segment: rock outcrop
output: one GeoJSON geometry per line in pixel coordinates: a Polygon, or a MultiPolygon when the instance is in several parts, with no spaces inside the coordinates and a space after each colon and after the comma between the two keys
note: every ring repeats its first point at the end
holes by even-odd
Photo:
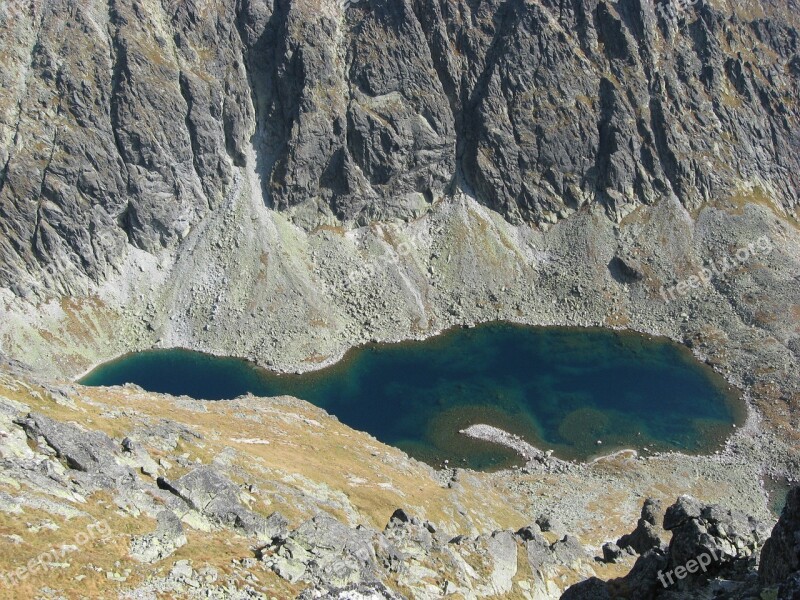
{"type": "Polygon", "coordinates": [[[791,598],[795,597],[787,594],[790,589],[800,589],[797,584],[800,579],[800,487],[795,487],[789,494],[780,518],[773,530],[763,549],[759,566],[759,578],[763,584],[768,585],[782,584],[786,593],[780,597],[791,598]]]}
{"type": "Polygon", "coordinates": [[[131,542],[129,553],[135,559],[144,563],[152,563],[171,555],[176,550],[185,545],[187,541],[181,521],[172,511],[164,510],[157,515],[157,528],[153,533],[142,536],[134,537],[131,542]]]}
{"type": "Polygon", "coordinates": [[[626,534],[617,540],[616,545],[618,548],[624,550],[629,549],[638,554],[644,554],[648,551],[653,549],[660,548],[662,544],[657,528],[658,524],[663,518],[663,512],[660,501],[652,499],[647,499],[644,504],[641,512],[641,516],[634,531],[630,534],[626,534]]]}
{"type": "Polygon", "coordinates": [[[520,560],[525,561],[533,575],[527,589],[549,590],[547,582],[561,569],[582,572],[588,569],[588,556],[576,537],[566,536],[551,544],[536,524],[515,532],[501,531],[475,537],[447,535],[434,524],[411,516],[399,508],[381,533],[361,527],[351,529],[326,515],[318,515],[284,536],[278,536],[269,544],[259,550],[258,555],[268,568],[290,582],[305,581],[318,590],[345,589],[349,586],[368,586],[392,579],[397,581],[401,587],[415,590],[419,597],[433,598],[449,594],[484,597],[511,593],[520,560]],[[439,588],[431,584],[430,560],[432,556],[441,557],[444,573],[460,573],[461,577],[444,580],[439,588]]]}
{"type": "Polygon", "coordinates": [[[668,551],[669,561],[667,568],[674,571],[679,567],[685,567],[691,561],[697,561],[702,555],[711,557],[710,564],[687,575],[676,583],[678,588],[692,589],[715,577],[723,577],[729,579],[743,579],[754,567],[760,550],[769,535],[766,525],[737,511],[728,510],[716,505],[704,505],[694,498],[683,496],[678,502],[667,509],[664,519],[664,528],[673,534],[668,551]]]}
{"type": "MultiPolygon", "coordinates": [[[[663,528],[673,535],[668,546],[656,546],[643,552],[627,575],[621,578],[609,581],[592,578],[573,586],[562,595],[562,600],[604,599],[620,598],[641,600],[682,597],[710,597],[723,592],[726,598],[751,598],[761,590],[756,577],[757,560],[763,547],[762,560],[776,555],[775,533],[767,544],[768,530],[765,525],[752,518],[716,505],[706,505],[689,496],[682,496],[677,502],[669,507],[663,517],[663,528]]],[[[654,502],[646,501],[637,531],[651,531],[642,526],[642,521],[652,526],[660,510],[654,502]]],[[[782,573],[778,580],[783,581],[787,576],[782,573]]],[[[613,547],[603,551],[612,554],[613,547]]],[[[632,540],[628,535],[622,540],[632,540]]]]}
{"type": "Polygon", "coordinates": [[[286,525],[285,519],[276,512],[266,519],[245,507],[240,500],[240,488],[212,467],[204,466],[195,469],[174,482],[169,481],[163,477],[158,479],[159,487],[169,491],[185,502],[190,508],[211,519],[215,524],[240,530],[243,534],[263,540],[270,540],[282,532],[286,525]]]}
{"type": "Polygon", "coordinates": [[[71,468],[94,476],[98,481],[107,480],[106,486],[111,487],[120,484],[122,479],[131,479],[132,475],[129,469],[119,464],[116,457],[120,449],[106,434],[94,431],[83,431],[74,426],[57,421],[36,413],[30,413],[23,419],[14,422],[22,427],[29,439],[47,451],[51,450],[57,458],[62,460],[71,468]]]}

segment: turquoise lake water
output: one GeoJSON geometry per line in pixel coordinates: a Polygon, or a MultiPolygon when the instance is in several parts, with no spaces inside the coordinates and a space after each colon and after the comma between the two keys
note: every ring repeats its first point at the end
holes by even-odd
{"type": "Polygon", "coordinates": [[[717,373],[695,360],[688,349],[666,340],[599,329],[541,328],[495,323],[468,329],[455,329],[425,341],[367,345],[351,350],[342,361],[330,367],[301,375],[272,373],[241,359],[216,357],[180,349],[156,350],[132,354],[98,367],[79,383],[99,387],[133,382],[146,390],[209,400],[231,399],[249,393],[261,396],[289,395],[304,399],[328,411],[344,422],[437,467],[447,459],[451,465],[485,470],[519,464],[515,453],[493,444],[467,439],[458,431],[472,424],[487,423],[519,435],[539,448],[552,450],[561,458],[582,460],[620,448],[657,451],[677,450],[690,453],[713,452],[745,417],[745,409],[737,394],[717,373]]]}

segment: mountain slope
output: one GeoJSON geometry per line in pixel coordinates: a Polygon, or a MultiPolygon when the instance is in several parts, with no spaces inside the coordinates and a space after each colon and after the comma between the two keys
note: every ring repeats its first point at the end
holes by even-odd
{"type": "Polygon", "coordinates": [[[519,0],[438,2],[373,0],[343,4],[331,1],[156,2],[155,1],[14,1],[2,22],[3,93],[0,102],[0,282],[21,295],[77,294],[112,275],[131,247],[152,252],[175,247],[210,212],[221,210],[235,171],[249,164],[262,182],[262,201],[307,227],[420,216],[435,202],[463,190],[511,221],[547,225],[596,202],[616,221],[636,207],[674,195],[690,211],[738,191],[758,191],[786,216],[797,209],[800,63],[795,15],[791,3],[699,3],[683,10],[667,2],[658,10],[646,0],[533,2],[519,0]]]}

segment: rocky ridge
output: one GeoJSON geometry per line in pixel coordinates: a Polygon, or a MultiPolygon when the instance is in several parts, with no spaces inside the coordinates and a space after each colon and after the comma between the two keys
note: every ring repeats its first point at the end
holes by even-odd
{"type": "MultiPolygon", "coordinates": [[[[769,589],[786,599],[798,579],[798,489],[790,493],[781,517],[770,534],[767,514],[756,518],[684,495],[663,511],[665,500],[646,499],[635,531],[620,537],[614,547],[626,548],[609,557],[609,543],[598,553],[600,541],[625,528],[626,511],[615,527],[609,511],[597,516],[560,500],[546,509],[522,491],[526,485],[541,484],[544,474],[483,474],[457,470],[444,480],[430,468],[345,427],[309,404],[289,399],[241,399],[207,406],[200,401],[154,396],[136,389],[46,388],[5,371],[0,377],[0,512],[12,518],[1,542],[15,547],[0,560],[0,573],[15,595],[83,597],[88,586],[101,590],[96,597],[148,598],[160,594],[190,598],[438,598],[447,596],[529,598],[709,598],[722,589],[727,598],[753,598],[769,589]],[[679,568],[706,555],[715,557],[693,576],[673,577],[679,568]],[[341,494],[331,477],[349,480],[350,494],[341,494]],[[337,471],[319,469],[318,461],[339,464],[337,471]],[[256,426],[263,438],[240,437],[256,426]],[[267,415],[282,422],[264,428],[267,415]],[[518,526],[539,509],[541,517],[518,526]],[[384,517],[389,506],[405,506],[384,517]],[[298,457],[288,464],[286,452],[298,457]]],[[[613,464],[596,463],[583,467],[606,484],[581,485],[569,474],[552,475],[579,502],[613,502],[614,494],[627,493],[613,464]]],[[[640,491],[658,490],[667,475],[683,467],[678,455],[640,491]]],[[[656,465],[643,466],[633,473],[639,484],[656,465]]]]}

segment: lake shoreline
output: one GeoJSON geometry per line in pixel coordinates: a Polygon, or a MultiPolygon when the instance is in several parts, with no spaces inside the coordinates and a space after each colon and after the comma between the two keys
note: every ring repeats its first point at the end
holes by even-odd
{"type": "MultiPolygon", "coordinates": [[[[733,394],[724,379],[693,358],[687,349],[666,339],[599,329],[529,327],[505,322],[490,322],[471,328],[456,328],[427,340],[388,344],[371,343],[351,350],[345,359],[330,367],[301,374],[280,374],[244,360],[178,349],[154,350],[130,354],[99,367],[78,383],[96,386],[135,383],[145,390],[214,401],[250,394],[263,397],[286,395],[302,398],[327,410],[352,427],[363,430],[390,444],[395,440],[411,442],[410,451],[435,465],[437,457],[483,469],[502,459],[484,446],[459,443],[453,436],[457,430],[480,423],[489,424],[533,445],[513,449],[531,459],[541,456],[536,446],[551,448],[559,459],[587,462],[596,457],[604,438],[613,450],[628,446],[701,454],[713,450],[742,420],[737,415],[746,412],[739,395],[733,394]],[[392,406],[402,422],[383,419],[383,406],[392,406]],[[714,426],[707,430],[695,430],[695,424],[705,420],[714,426]]],[[[496,434],[486,434],[493,442],[496,434]]]]}

